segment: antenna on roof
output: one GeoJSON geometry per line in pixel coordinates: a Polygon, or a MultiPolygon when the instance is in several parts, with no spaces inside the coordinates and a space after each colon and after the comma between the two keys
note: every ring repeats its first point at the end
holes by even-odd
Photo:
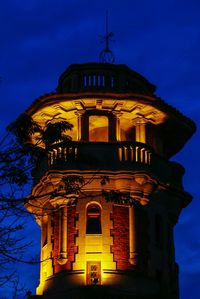
{"type": "Polygon", "coordinates": [[[100,52],[99,58],[100,62],[107,63],[114,63],[115,59],[115,57],[113,51],[109,49],[109,41],[113,41],[112,38],[114,36],[113,32],[109,32],[108,29],[108,11],[106,11],[106,35],[102,37],[103,41],[105,41],[105,49],[100,52]]]}

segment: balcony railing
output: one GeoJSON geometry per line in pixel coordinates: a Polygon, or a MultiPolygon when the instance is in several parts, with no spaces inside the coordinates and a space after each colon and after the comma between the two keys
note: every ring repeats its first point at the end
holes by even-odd
{"type": "Polygon", "coordinates": [[[105,64],[99,63],[91,63],[87,64],[72,65],[61,75],[57,89],[58,92],[66,92],[89,91],[119,91],[117,92],[131,91],[144,94],[153,94],[155,90],[155,87],[139,74],[124,65],[105,64]]]}
{"type": "Polygon", "coordinates": [[[153,151],[150,147],[144,144],[136,142],[134,143],[125,142],[119,143],[92,142],[91,142],[71,142],[65,145],[61,144],[58,144],[51,147],[48,151],[48,166],[54,166],[62,164],[71,163],[76,163],[76,162],[84,164],[88,163],[92,164],[96,163],[97,168],[100,163],[107,166],[108,168],[113,165],[120,164],[124,162],[133,162],[151,165],[152,161],[152,155],[153,151]]]}
{"type": "Polygon", "coordinates": [[[137,142],[118,142],[114,143],[106,142],[69,142],[64,144],[65,143],[56,144],[48,148],[47,152],[38,160],[37,167],[34,169],[33,174],[36,183],[48,170],[94,170],[125,170],[146,172],[164,183],[170,184],[170,185],[182,188],[182,176],[184,172],[182,167],[176,163],[169,161],[154,152],[154,151],[151,147],[145,144],[137,142]]]}

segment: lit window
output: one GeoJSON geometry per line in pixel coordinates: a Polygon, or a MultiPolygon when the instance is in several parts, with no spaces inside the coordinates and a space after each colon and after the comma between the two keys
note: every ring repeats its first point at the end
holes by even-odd
{"type": "Polygon", "coordinates": [[[88,206],[87,211],[87,221],[86,230],[86,234],[101,234],[101,210],[99,206],[95,204],[92,204],[88,206]]]}
{"type": "Polygon", "coordinates": [[[98,142],[108,142],[108,117],[100,115],[91,115],[89,118],[89,141],[98,142]]]}

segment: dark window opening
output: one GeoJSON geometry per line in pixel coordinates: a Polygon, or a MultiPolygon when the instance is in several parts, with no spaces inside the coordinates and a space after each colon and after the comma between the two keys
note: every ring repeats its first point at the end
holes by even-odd
{"type": "Polygon", "coordinates": [[[86,234],[100,234],[102,233],[101,226],[101,210],[99,206],[94,204],[90,205],[89,205],[87,209],[87,221],[86,230],[86,234]]]}

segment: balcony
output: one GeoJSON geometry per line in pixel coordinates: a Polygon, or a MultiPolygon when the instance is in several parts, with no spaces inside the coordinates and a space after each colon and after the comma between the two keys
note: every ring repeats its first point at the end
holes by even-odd
{"type": "Polygon", "coordinates": [[[41,177],[48,170],[103,170],[120,171],[122,170],[139,171],[145,172],[160,180],[164,183],[173,184],[174,173],[175,171],[172,163],[155,153],[151,147],[145,144],[137,142],[118,142],[114,143],[100,142],[69,142],[64,144],[65,143],[56,144],[48,148],[48,149],[43,158],[38,161],[38,165],[34,172],[33,176],[41,177]]]}
{"type": "Polygon", "coordinates": [[[151,165],[152,155],[152,149],[149,147],[141,143],[129,143],[125,142],[121,143],[94,142],[72,142],[64,145],[55,145],[50,149],[48,151],[48,166],[56,167],[65,164],[72,163],[77,163],[84,166],[88,165],[89,168],[99,168],[99,166],[103,166],[109,169],[118,166],[124,162],[135,162],[144,164],[151,165]]]}

